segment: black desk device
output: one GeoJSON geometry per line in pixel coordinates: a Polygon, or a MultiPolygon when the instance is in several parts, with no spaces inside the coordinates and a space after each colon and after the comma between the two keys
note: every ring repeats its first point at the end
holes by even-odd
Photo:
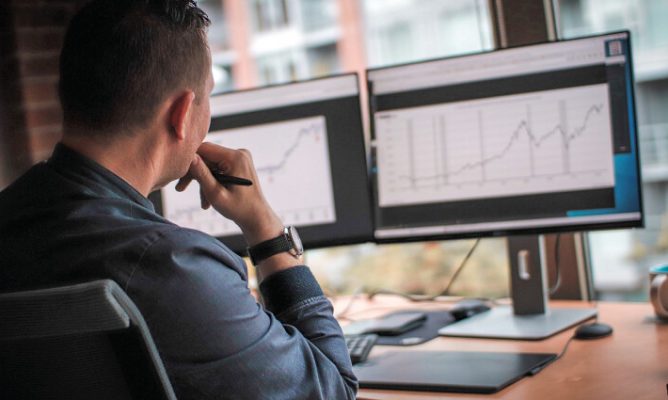
{"type": "Polygon", "coordinates": [[[612,334],[613,330],[609,325],[596,322],[590,323],[583,324],[577,327],[574,333],[574,338],[579,339],[588,340],[601,338],[606,337],[612,334]]]}
{"type": "Polygon", "coordinates": [[[378,335],[370,333],[366,334],[350,335],[344,335],[347,348],[353,364],[355,364],[366,361],[369,354],[378,339],[378,335]]]}
{"type": "Polygon", "coordinates": [[[361,388],[470,393],[493,393],[500,390],[525,376],[535,374],[556,358],[556,354],[516,353],[476,352],[402,351],[381,354],[353,367],[355,374],[359,378],[361,388]]]}
{"type": "Polygon", "coordinates": [[[467,318],[480,313],[490,310],[490,306],[484,300],[476,299],[465,299],[458,302],[449,310],[452,315],[456,321],[467,318]]]}
{"type": "Polygon", "coordinates": [[[424,312],[416,311],[410,311],[412,312],[392,313],[378,318],[359,320],[343,327],[344,334],[364,334],[373,333],[381,335],[395,336],[419,327],[426,321],[427,317],[424,312]]]}

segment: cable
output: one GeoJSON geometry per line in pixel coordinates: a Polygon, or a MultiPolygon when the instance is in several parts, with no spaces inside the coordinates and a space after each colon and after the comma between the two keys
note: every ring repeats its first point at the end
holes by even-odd
{"type": "Polygon", "coordinates": [[[571,342],[575,339],[575,335],[572,335],[567,341],[562,349],[562,350],[555,358],[548,362],[540,365],[533,369],[529,372],[529,375],[533,376],[537,374],[541,371],[546,367],[554,363],[560,359],[566,352],[571,342]]]}
{"type": "Polygon", "coordinates": [[[554,295],[560,287],[561,285],[560,259],[560,240],[562,234],[558,233],[555,240],[554,256],[555,266],[556,279],[555,283],[552,288],[549,289],[550,296],[554,295]]]}
{"type": "Polygon", "coordinates": [[[541,366],[535,370],[531,371],[531,375],[534,375],[541,371],[541,370],[547,366],[552,364],[562,358],[566,353],[568,349],[570,344],[575,338],[575,334],[573,334],[566,342],[560,353],[550,362],[541,366]]]}
{"type": "MultiPolygon", "coordinates": [[[[412,302],[430,302],[437,301],[438,297],[443,297],[448,295],[450,289],[457,278],[467,264],[468,261],[481,240],[478,237],[465,256],[457,267],[443,290],[439,293],[435,295],[416,295],[385,289],[379,289],[371,291],[367,295],[367,299],[370,300],[378,294],[385,294],[397,296],[404,298],[412,302]]],[[[341,311],[336,314],[334,318],[341,319],[348,319],[347,315],[349,311],[354,303],[364,291],[364,285],[356,289],[348,302],[341,311]]],[[[489,299],[485,298],[480,300],[488,301],[495,304],[495,299],[489,299]]],[[[457,300],[449,300],[452,301],[457,301],[462,299],[458,298],[457,300]]]]}
{"type": "Polygon", "coordinates": [[[441,296],[445,296],[449,294],[450,289],[458,276],[461,272],[467,263],[469,259],[480,242],[482,240],[478,237],[458,267],[453,274],[448,283],[441,293],[435,297],[441,296]]]}
{"type": "Polygon", "coordinates": [[[367,294],[367,299],[371,300],[375,296],[380,294],[391,295],[404,298],[412,302],[417,302],[432,301],[434,297],[425,295],[417,295],[386,289],[376,289],[367,294]]]}
{"type": "Polygon", "coordinates": [[[348,312],[354,303],[360,295],[364,293],[364,286],[360,287],[354,291],[350,299],[346,305],[341,311],[333,316],[337,319],[345,319],[348,312]]]}
{"type": "Polygon", "coordinates": [[[368,299],[372,299],[376,294],[389,294],[405,298],[413,302],[424,302],[435,301],[440,297],[447,296],[456,279],[467,264],[468,261],[481,240],[479,237],[474,243],[453,273],[445,287],[442,291],[435,295],[430,296],[428,295],[415,295],[383,289],[379,289],[369,293],[368,295],[368,299]]]}
{"type": "MultiPolygon", "coordinates": [[[[560,359],[566,352],[570,344],[575,338],[575,334],[573,334],[567,341],[562,350],[553,361],[554,362],[560,359]]],[[[596,315],[593,319],[593,323],[597,323],[598,321],[598,315],[596,315]]],[[[583,324],[588,323],[587,321],[584,321],[583,324]]]]}
{"type": "MultiPolygon", "coordinates": [[[[534,375],[544,368],[544,367],[557,361],[563,357],[567,351],[571,342],[576,338],[576,334],[574,332],[569,339],[567,341],[559,354],[548,364],[543,366],[539,369],[534,372],[532,372],[532,375],[534,375]]],[[[598,323],[598,314],[596,314],[593,319],[593,323],[598,323]]],[[[584,321],[580,324],[578,326],[589,323],[587,319],[586,321],[584,321]]]]}
{"type": "Polygon", "coordinates": [[[561,358],[566,352],[570,344],[575,338],[575,337],[573,334],[567,341],[562,350],[553,361],[554,362],[555,362],[561,358]]]}

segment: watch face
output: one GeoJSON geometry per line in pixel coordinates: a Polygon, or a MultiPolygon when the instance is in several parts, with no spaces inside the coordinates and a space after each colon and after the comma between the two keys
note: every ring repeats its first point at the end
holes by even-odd
{"type": "Polygon", "coordinates": [[[295,227],[293,226],[289,226],[288,229],[288,234],[292,242],[294,251],[295,251],[298,256],[302,254],[303,254],[303,245],[299,235],[295,227]]]}

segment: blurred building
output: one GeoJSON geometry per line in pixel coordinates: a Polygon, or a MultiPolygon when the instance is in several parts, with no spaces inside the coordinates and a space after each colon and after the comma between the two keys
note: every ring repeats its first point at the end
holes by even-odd
{"type": "Polygon", "coordinates": [[[198,3],[207,11],[212,21],[209,37],[212,51],[217,92],[292,81],[351,71],[363,72],[367,66],[378,66],[491,49],[493,46],[486,0],[454,0],[450,1],[426,0],[417,1],[407,0],[252,0],[203,0],[198,3]]]}
{"type": "Polygon", "coordinates": [[[668,262],[668,112],[668,24],[668,2],[664,0],[559,0],[556,4],[561,37],[569,38],[624,29],[631,31],[636,85],[636,100],[642,168],[645,221],[645,229],[590,234],[593,263],[598,270],[595,281],[600,291],[623,296],[635,290],[638,296],[646,296],[647,271],[650,266],[668,262]]]}
{"type": "Polygon", "coordinates": [[[213,21],[209,34],[214,66],[215,92],[259,86],[329,75],[342,71],[359,70],[364,64],[361,36],[358,31],[361,25],[357,2],[349,0],[252,0],[248,1],[232,0],[205,0],[198,3],[207,12],[213,21]]]}

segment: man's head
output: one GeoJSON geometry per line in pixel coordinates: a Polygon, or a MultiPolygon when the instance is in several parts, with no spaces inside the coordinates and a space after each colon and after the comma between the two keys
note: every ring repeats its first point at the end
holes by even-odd
{"type": "Polygon", "coordinates": [[[207,15],[191,0],[92,0],[74,17],[68,29],[61,54],[59,92],[64,114],[65,129],[85,134],[109,136],[117,134],[128,134],[138,129],[146,128],[163,102],[177,91],[185,89],[195,92],[195,104],[207,97],[206,88],[210,73],[210,58],[205,31],[209,23],[207,15]]]}

